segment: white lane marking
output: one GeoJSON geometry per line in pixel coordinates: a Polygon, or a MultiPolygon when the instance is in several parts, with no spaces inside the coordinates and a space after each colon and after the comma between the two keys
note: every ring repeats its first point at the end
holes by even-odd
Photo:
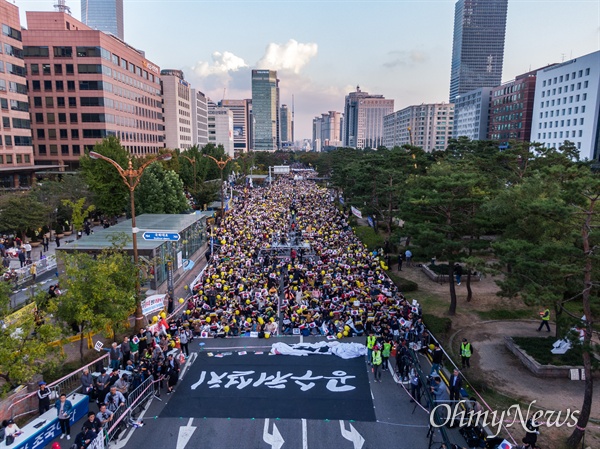
{"type": "Polygon", "coordinates": [[[351,423],[349,423],[350,430],[346,430],[343,420],[339,420],[342,437],[349,441],[352,441],[354,449],[361,449],[364,444],[365,440],[364,439],[357,430],[353,427],[351,423]]]}
{"type": "Polygon", "coordinates": [[[181,373],[179,377],[182,380],[189,367],[193,364],[196,359],[198,355],[197,353],[192,353],[189,357],[185,364],[184,368],[183,368],[181,373]]]}
{"type": "MultiPolygon", "coordinates": [[[[133,427],[127,436],[120,440],[115,443],[115,449],[121,449],[125,447],[130,439],[134,432],[137,428],[133,427]]],[[[138,418],[138,421],[142,421],[143,417],[145,416],[146,412],[150,407],[150,405],[153,399],[151,398],[148,402],[148,403],[144,409],[140,414],[138,418]]]]}
{"type": "Polygon", "coordinates": [[[302,449],[308,449],[307,432],[307,424],[306,419],[301,419],[302,423],[302,449]]]}
{"type": "Polygon", "coordinates": [[[275,423],[273,423],[273,434],[269,433],[269,419],[265,419],[263,434],[263,439],[266,443],[270,445],[272,449],[280,449],[283,445],[285,441],[277,428],[275,423]]]}

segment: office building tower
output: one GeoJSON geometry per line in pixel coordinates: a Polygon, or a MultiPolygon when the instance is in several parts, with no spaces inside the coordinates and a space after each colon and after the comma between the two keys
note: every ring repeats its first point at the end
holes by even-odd
{"type": "Polygon", "coordinates": [[[532,133],[531,140],[542,143],[547,147],[559,148],[566,140],[574,143],[579,151],[581,159],[600,160],[600,50],[553,66],[551,66],[537,71],[532,126],[532,133]]]}
{"type": "Polygon", "coordinates": [[[98,30],[112,34],[122,40],[124,40],[123,2],[123,0],[81,0],[81,12],[82,22],[92,29],[98,30]]]}
{"type": "Polygon", "coordinates": [[[280,134],[281,138],[282,146],[285,146],[284,143],[292,143],[292,131],[291,124],[292,126],[291,115],[291,111],[286,104],[282,104],[280,110],[280,134]]]}
{"type": "Polygon", "coordinates": [[[234,121],[233,112],[229,109],[217,106],[215,103],[209,100],[208,105],[208,136],[209,142],[215,146],[222,145],[226,155],[233,158],[234,156],[234,140],[233,135],[234,121]]]}
{"type": "Polygon", "coordinates": [[[512,80],[492,89],[487,139],[500,141],[502,146],[506,146],[510,140],[521,141],[530,141],[532,117],[533,112],[537,70],[519,75],[512,80]]]}
{"type": "Polygon", "coordinates": [[[184,78],[184,73],[180,70],[169,69],[161,71],[161,79],[165,136],[165,143],[167,148],[184,150],[189,148],[193,145],[192,130],[192,94],[190,84],[184,78]]]}
{"type": "Polygon", "coordinates": [[[48,163],[76,168],[80,157],[87,148],[92,148],[99,141],[108,136],[116,136],[130,153],[141,156],[156,153],[164,146],[164,134],[161,104],[160,69],[145,57],[144,53],[103,32],[91,29],[64,12],[26,12],[28,29],[23,31],[24,55],[28,67],[29,99],[31,110],[34,150],[37,164],[48,163]]]}
{"type": "Polygon", "coordinates": [[[457,96],[454,105],[454,127],[453,134],[454,138],[466,137],[472,140],[485,140],[487,136],[488,122],[491,93],[492,88],[486,87],[473,90],[457,96]]]}
{"type": "Polygon", "coordinates": [[[366,92],[362,92],[358,85],[356,92],[351,92],[345,97],[344,126],[342,139],[344,146],[360,149],[368,148],[375,149],[383,144],[383,117],[393,112],[394,106],[394,100],[384,98],[383,95],[371,95],[366,92]]]}
{"type": "Polygon", "coordinates": [[[192,129],[192,144],[201,148],[208,143],[208,108],[207,104],[208,100],[205,94],[197,89],[191,89],[192,129]]]}
{"type": "Polygon", "coordinates": [[[280,136],[279,135],[279,82],[276,71],[268,70],[252,70],[252,95],[254,146],[254,151],[276,151],[279,147],[280,136]]]}
{"type": "Polygon", "coordinates": [[[457,0],[455,7],[453,45],[449,101],[454,103],[457,96],[480,87],[495,87],[501,84],[506,26],[508,0],[457,0]]]}
{"type": "Polygon", "coordinates": [[[341,112],[333,111],[328,111],[330,112],[321,114],[321,117],[315,117],[313,120],[313,149],[318,152],[330,150],[342,146],[341,136],[341,132],[343,124],[343,115],[341,112]]]}
{"type": "Polygon", "coordinates": [[[425,152],[442,151],[446,149],[449,139],[452,138],[454,119],[454,105],[446,103],[434,103],[409,106],[384,117],[384,144],[389,150],[395,146],[410,145],[421,147],[425,152]]]}
{"type": "Polygon", "coordinates": [[[248,99],[240,100],[228,100],[224,99],[218,104],[223,108],[230,110],[233,114],[233,128],[234,150],[238,153],[246,153],[250,148],[250,115],[250,102],[248,99]]]}
{"type": "Polygon", "coordinates": [[[10,189],[30,186],[34,165],[26,76],[21,29],[18,8],[4,0],[0,0],[0,20],[2,28],[0,38],[0,92],[0,189],[10,189]]]}

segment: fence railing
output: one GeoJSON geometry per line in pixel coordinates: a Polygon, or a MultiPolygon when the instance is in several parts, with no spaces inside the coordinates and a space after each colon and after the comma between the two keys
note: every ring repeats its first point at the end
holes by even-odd
{"type": "Polygon", "coordinates": [[[108,444],[119,436],[125,427],[129,426],[129,421],[132,417],[134,411],[139,407],[144,405],[147,399],[149,399],[154,393],[155,384],[161,381],[159,380],[154,380],[152,376],[144,380],[137,388],[130,392],[127,398],[125,407],[120,407],[113,415],[112,425],[107,429],[106,442],[108,444]]]}
{"type": "MultiPolygon", "coordinates": [[[[22,288],[34,282],[33,275],[31,272],[31,265],[27,265],[21,268],[13,269],[6,272],[2,280],[5,282],[10,282],[12,286],[16,289],[22,288]]],[[[36,277],[51,270],[55,270],[57,265],[55,255],[51,255],[46,258],[40,260],[33,263],[36,267],[36,277]]]]}
{"type": "MultiPolygon", "coordinates": [[[[81,387],[81,374],[85,368],[92,368],[93,371],[101,367],[108,367],[108,361],[109,353],[107,353],[92,362],[65,376],[47,385],[47,388],[55,392],[59,395],[65,393],[67,396],[74,393],[78,392],[81,387]]],[[[21,416],[37,411],[37,401],[32,400],[37,396],[37,391],[34,391],[25,395],[16,401],[13,400],[11,404],[8,408],[11,418],[15,418],[21,416]],[[26,401],[30,401],[32,402],[28,409],[25,412],[15,415],[15,410],[26,401]]]]}

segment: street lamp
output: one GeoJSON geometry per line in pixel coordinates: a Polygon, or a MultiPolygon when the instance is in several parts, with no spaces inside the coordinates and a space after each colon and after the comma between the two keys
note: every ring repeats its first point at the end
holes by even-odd
{"type": "Polygon", "coordinates": [[[191,163],[193,167],[194,179],[194,194],[197,194],[197,184],[196,165],[196,159],[193,159],[187,156],[182,154],[181,156],[190,162],[190,165],[191,163]]]}
{"type": "Polygon", "coordinates": [[[203,153],[203,157],[207,157],[213,160],[217,165],[220,170],[221,180],[221,219],[223,219],[224,213],[224,200],[223,185],[224,181],[223,176],[223,171],[228,162],[232,160],[232,158],[228,156],[227,156],[225,160],[219,160],[211,156],[203,153]]]}
{"type": "Polygon", "coordinates": [[[93,159],[98,159],[106,161],[115,167],[130,192],[130,197],[132,224],[132,235],[134,262],[136,273],[136,287],[135,285],[136,294],[135,331],[142,329],[144,316],[142,312],[141,301],[141,288],[139,276],[139,262],[137,242],[137,234],[135,208],[134,191],[141,179],[143,173],[146,168],[153,163],[159,161],[166,161],[172,158],[171,154],[165,153],[147,161],[135,170],[132,165],[132,159],[129,157],[127,169],[123,169],[116,161],[96,152],[91,151],[88,155],[93,159]]]}

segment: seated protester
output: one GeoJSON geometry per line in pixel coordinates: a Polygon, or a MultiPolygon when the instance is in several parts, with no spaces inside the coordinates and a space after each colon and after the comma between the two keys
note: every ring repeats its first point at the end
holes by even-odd
{"type": "Polygon", "coordinates": [[[88,413],[88,419],[83,423],[82,430],[84,433],[89,429],[90,429],[97,434],[98,433],[99,433],[102,428],[102,424],[98,418],[96,417],[96,413],[91,411],[89,412],[88,413]]]}
{"type": "Polygon", "coordinates": [[[127,374],[123,374],[120,379],[117,380],[114,385],[117,389],[117,391],[121,392],[122,393],[124,397],[126,397],[129,391],[130,384],[129,379],[127,374]]]}
{"type": "Polygon", "coordinates": [[[113,418],[113,412],[109,411],[106,404],[102,403],[99,406],[99,411],[96,416],[97,418],[100,422],[101,426],[103,429],[107,429],[109,425],[113,418]]]}
{"type": "Polygon", "coordinates": [[[7,424],[4,430],[5,436],[5,441],[7,446],[11,444],[14,440],[17,437],[23,433],[16,423],[11,419],[7,421],[7,424]]]}
{"type": "Polygon", "coordinates": [[[112,411],[114,413],[119,407],[124,406],[126,401],[125,398],[121,392],[116,389],[118,388],[114,385],[110,387],[110,391],[106,396],[104,402],[106,405],[108,410],[112,411]]]}

